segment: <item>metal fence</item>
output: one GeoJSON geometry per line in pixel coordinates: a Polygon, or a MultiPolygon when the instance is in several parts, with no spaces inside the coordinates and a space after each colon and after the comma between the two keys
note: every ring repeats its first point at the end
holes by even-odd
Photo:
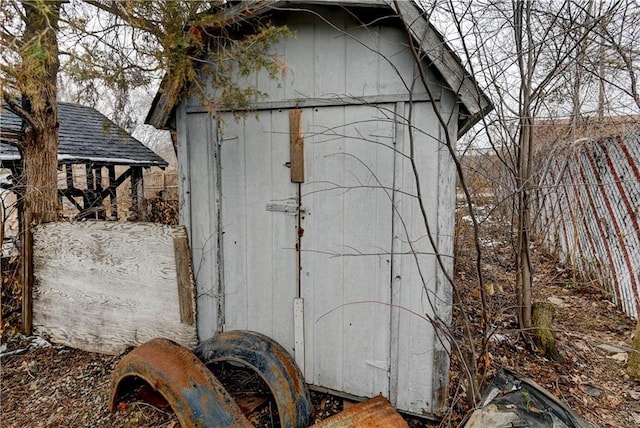
{"type": "Polygon", "coordinates": [[[640,133],[630,135],[591,140],[584,139],[565,145],[558,145],[548,152],[536,200],[539,211],[536,224],[546,245],[560,256],[561,260],[584,276],[598,281],[610,291],[619,307],[632,318],[637,319],[640,307],[639,278],[640,265],[640,133]]]}

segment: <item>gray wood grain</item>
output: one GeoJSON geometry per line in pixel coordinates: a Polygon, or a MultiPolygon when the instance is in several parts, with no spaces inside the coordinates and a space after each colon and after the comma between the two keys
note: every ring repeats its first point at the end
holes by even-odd
{"type": "MultiPolygon", "coordinates": [[[[191,348],[196,342],[196,326],[181,322],[176,263],[174,252],[174,239],[186,239],[186,233],[183,227],[167,226],[145,223],[81,222],[77,223],[54,223],[38,226],[34,234],[34,273],[35,277],[33,323],[36,334],[45,335],[55,342],[87,351],[118,355],[129,346],[136,346],[156,337],[166,337],[191,348]]],[[[189,287],[195,287],[192,281],[189,287]]]]}

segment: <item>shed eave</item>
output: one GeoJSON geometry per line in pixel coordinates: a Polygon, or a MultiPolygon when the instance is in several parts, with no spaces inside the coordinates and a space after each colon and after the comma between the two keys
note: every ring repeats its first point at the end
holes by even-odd
{"type": "Polygon", "coordinates": [[[466,69],[458,56],[448,45],[443,37],[428,20],[421,9],[412,1],[391,1],[391,5],[401,19],[406,25],[412,37],[418,44],[421,50],[441,75],[443,79],[451,90],[456,93],[462,105],[469,113],[466,119],[460,120],[458,137],[463,135],[485,115],[493,109],[493,105],[490,100],[480,88],[475,80],[466,69]]]}
{"type": "Polygon", "coordinates": [[[170,101],[168,97],[163,94],[162,88],[166,86],[167,78],[166,74],[160,85],[160,88],[155,95],[148,112],[143,123],[153,126],[157,129],[166,130],[171,128],[169,124],[175,105],[170,101]]]}

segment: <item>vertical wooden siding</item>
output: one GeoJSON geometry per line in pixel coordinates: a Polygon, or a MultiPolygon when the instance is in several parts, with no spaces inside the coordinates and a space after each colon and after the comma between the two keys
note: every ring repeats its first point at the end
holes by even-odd
{"type": "Polygon", "coordinates": [[[207,113],[186,113],[183,105],[177,110],[179,141],[178,147],[180,211],[181,223],[187,227],[191,244],[195,278],[197,286],[196,300],[198,333],[199,340],[206,340],[215,333],[218,325],[218,311],[223,302],[217,298],[219,293],[218,256],[218,233],[217,214],[220,202],[217,175],[217,142],[215,134],[215,123],[207,113]]]}
{"type": "Polygon", "coordinates": [[[301,289],[305,304],[306,376],[310,383],[360,396],[370,396],[381,392],[387,396],[389,388],[390,306],[391,230],[393,170],[393,131],[394,127],[393,106],[339,106],[303,110],[307,156],[307,179],[302,188],[302,205],[306,212],[303,220],[301,289]]]}
{"type": "Polygon", "coordinates": [[[554,247],[564,261],[588,277],[595,278],[609,288],[617,303],[626,314],[637,319],[640,306],[639,284],[640,280],[640,136],[636,134],[622,137],[609,138],[576,143],[560,157],[556,151],[550,156],[551,168],[541,185],[542,191],[539,200],[541,214],[538,225],[541,231],[550,230],[544,235],[547,246],[554,247]]]}
{"type": "MultiPolygon", "coordinates": [[[[285,23],[295,33],[295,37],[284,39],[271,49],[281,57],[286,67],[279,79],[273,80],[263,71],[239,81],[256,85],[266,97],[256,100],[256,104],[288,101],[299,102],[313,102],[319,100],[339,100],[346,105],[359,99],[370,103],[372,98],[408,96],[411,91],[413,99],[426,98],[426,91],[417,75],[411,51],[407,46],[407,36],[401,29],[383,25],[366,26],[341,8],[330,9],[310,6],[307,11],[292,12],[285,23]],[[321,13],[324,19],[319,19],[317,13],[321,13]]],[[[440,97],[442,89],[437,83],[441,80],[427,67],[427,80],[434,83],[431,89],[435,98],[440,97]]],[[[187,100],[189,111],[197,110],[204,111],[198,97],[187,100]]]]}
{"type": "MultiPolygon", "coordinates": [[[[413,412],[423,409],[430,413],[437,413],[447,406],[441,388],[448,383],[448,358],[443,358],[446,354],[446,341],[442,342],[430,320],[436,319],[446,325],[450,321],[451,287],[443,276],[435,256],[437,250],[450,274],[452,265],[452,243],[446,242],[452,238],[453,226],[453,192],[455,180],[450,158],[442,142],[444,132],[436,119],[433,105],[429,103],[419,103],[412,106],[408,103],[397,106],[399,117],[413,118],[415,124],[413,130],[403,125],[396,143],[397,156],[394,188],[396,189],[394,217],[393,282],[392,286],[394,310],[397,304],[397,319],[391,327],[398,330],[396,358],[397,374],[391,376],[398,407],[413,412]],[[426,225],[417,197],[416,179],[409,157],[413,143],[422,200],[424,204],[426,217],[436,248],[430,242],[426,225]]],[[[446,118],[448,113],[455,113],[450,99],[447,105],[438,105],[446,118]]]]}

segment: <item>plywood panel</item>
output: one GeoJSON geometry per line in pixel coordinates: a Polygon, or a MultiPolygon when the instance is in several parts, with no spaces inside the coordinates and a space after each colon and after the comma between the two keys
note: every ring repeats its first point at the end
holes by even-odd
{"type": "Polygon", "coordinates": [[[223,164],[222,177],[222,216],[225,297],[225,329],[247,329],[260,332],[273,338],[293,353],[293,301],[296,296],[296,213],[267,209],[268,205],[296,207],[296,185],[291,183],[289,163],[289,128],[288,111],[275,111],[248,117],[238,122],[226,117],[221,150],[223,164]]]}
{"type": "Polygon", "coordinates": [[[308,214],[303,223],[305,231],[302,241],[302,292],[305,302],[306,377],[310,383],[356,395],[368,396],[381,392],[388,394],[390,249],[391,241],[391,203],[390,192],[393,176],[392,121],[385,117],[385,113],[373,107],[346,106],[304,110],[305,119],[311,115],[311,120],[306,122],[305,137],[308,160],[308,178],[303,186],[302,203],[308,214]]]}
{"type": "MultiPolygon", "coordinates": [[[[185,228],[140,223],[83,222],[79,223],[52,223],[38,227],[34,235],[34,262],[36,286],[34,290],[34,328],[37,334],[44,334],[52,338],[54,342],[89,351],[118,355],[129,346],[136,346],[156,337],[167,337],[187,347],[195,346],[196,340],[195,325],[181,323],[178,287],[178,275],[174,251],[174,239],[186,239],[185,228]]],[[[191,300],[195,294],[191,284],[191,300]]]]}

